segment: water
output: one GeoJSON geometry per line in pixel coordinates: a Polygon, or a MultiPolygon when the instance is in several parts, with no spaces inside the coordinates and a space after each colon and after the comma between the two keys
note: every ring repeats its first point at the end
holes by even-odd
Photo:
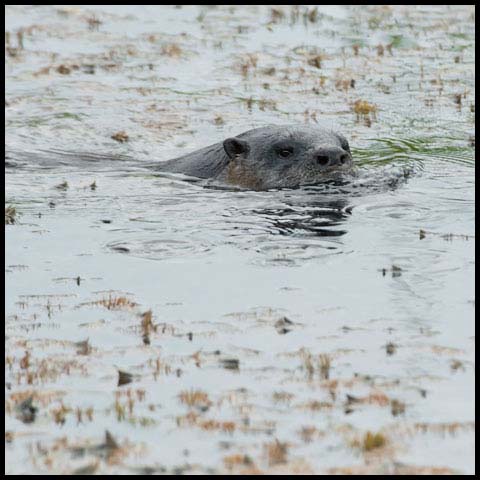
{"type": "Polygon", "coordinates": [[[6,226],[6,474],[50,473],[474,473],[474,439],[474,8],[469,6],[328,6],[314,7],[156,6],[7,6],[6,11],[6,205],[16,207],[16,224],[6,226]],[[361,174],[352,185],[263,192],[218,190],[174,176],[157,174],[148,166],[262,125],[303,122],[332,124],[345,132],[361,174]],[[360,99],[378,107],[376,114],[357,117],[352,107],[360,99]],[[31,423],[20,403],[31,396],[36,412],[31,423]],[[384,439],[375,449],[364,443],[368,430],[384,439]],[[130,383],[118,386],[119,370],[133,375],[130,383]],[[123,144],[110,137],[123,130],[129,137],[123,144]]]}

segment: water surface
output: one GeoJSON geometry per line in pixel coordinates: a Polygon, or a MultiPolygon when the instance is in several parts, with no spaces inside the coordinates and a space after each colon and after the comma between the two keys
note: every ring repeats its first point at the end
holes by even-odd
{"type": "Polygon", "coordinates": [[[64,6],[7,6],[6,11],[6,205],[16,208],[15,224],[6,226],[6,474],[120,473],[474,473],[474,93],[474,7],[468,6],[260,6],[64,6]],[[263,192],[218,190],[174,176],[158,174],[149,166],[265,124],[317,123],[341,129],[348,137],[361,175],[352,185],[263,192]],[[358,116],[354,105],[360,99],[377,110],[358,116]],[[384,440],[375,449],[364,443],[368,431],[384,440]],[[111,138],[121,131],[129,137],[124,143],[111,138]]]}

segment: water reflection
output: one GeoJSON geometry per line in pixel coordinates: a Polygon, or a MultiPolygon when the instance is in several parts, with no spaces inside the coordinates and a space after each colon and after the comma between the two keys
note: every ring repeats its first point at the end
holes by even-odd
{"type": "Polygon", "coordinates": [[[283,206],[276,208],[272,208],[252,209],[252,213],[261,217],[271,223],[271,232],[281,235],[304,234],[322,237],[339,237],[347,233],[347,230],[336,228],[344,224],[344,223],[351,214],[351,208],[346,199],[324,200],[320,200],[316,199],[309,202],[288,202],[283,206]]]}

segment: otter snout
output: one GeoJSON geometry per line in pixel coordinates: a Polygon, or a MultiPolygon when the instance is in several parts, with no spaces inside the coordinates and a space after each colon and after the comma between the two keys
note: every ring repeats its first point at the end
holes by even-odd
{"type": "Polygon", "coordinates": [[[314,152],[314,159],[315,163],[321,167],[339,167],[350,164],[352,160],[350,153],[340,147],[323,147],[314,152]]]}

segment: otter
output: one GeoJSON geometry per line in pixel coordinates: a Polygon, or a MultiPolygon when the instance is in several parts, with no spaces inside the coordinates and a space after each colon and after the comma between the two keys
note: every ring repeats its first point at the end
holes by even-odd
{"type": "Polygon", "coordinates": [[[224,183],[248,189],[261,190],[284,188],[294,188],[307,185],[312,185],[335,179],[340,175],[353,172],[353,162],[348,141],[342,134],[317,126],[299,125],[271,126],[256,128],[180,157],[156,164],[155,169],[159,171],[183,174],[203,179],[211,179],[224,183]]]}

